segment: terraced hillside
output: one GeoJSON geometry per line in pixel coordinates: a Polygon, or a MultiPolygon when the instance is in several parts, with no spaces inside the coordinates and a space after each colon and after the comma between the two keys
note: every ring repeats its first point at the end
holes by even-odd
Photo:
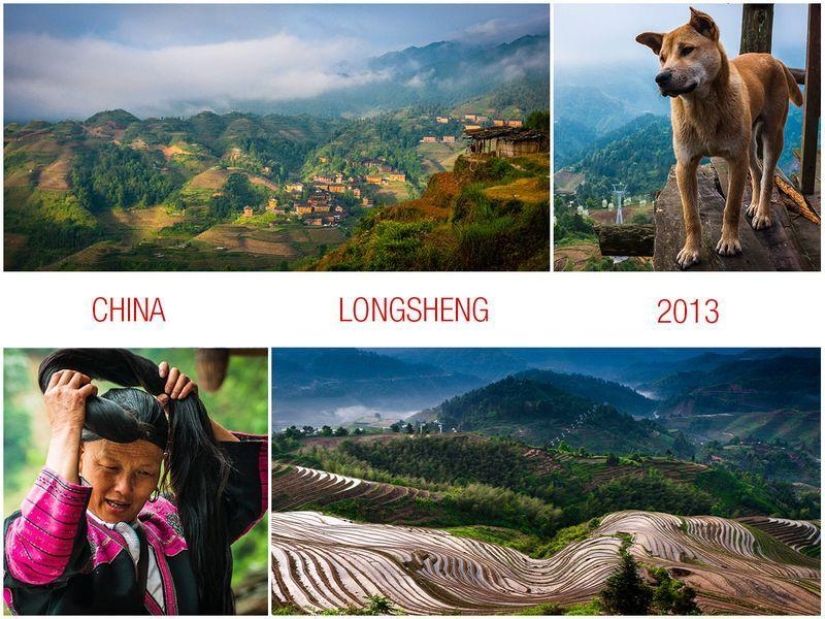
{"type": "MultiPolygon", "coordinates": [[[[745,524],[749,519],[742,522],[710,516],[684,517],[648,512],[621,512],[607,515],[593,535],[600,536],[629,533],[633,540],[629,551],[642,564],[665,568],[675,577],[695,587],[698,593],[697,602],[704,613],[723,614],[783,614],[808,615],[819,614],[821,590],[821,571],[819,562],[799,552],[763,530],[764,535],[745,524]]],[[[788,527],[808,530],[820,527],[812,522],[785,521],[788,527]]]]}
{"type": "Polygon", "coordinates": [[[513,550],[478,541],[456,537],[435,529],[359,524],[313,512],[275,513],[272,523],[273,591],[275,605],[295,605],[308,612],[362,605],[367,595],[385,596],[403,612],[411,614],[445,614],[459,611],[465,614],[506,613],[547,601],[558,601],[568,604],[584,601],[595,595],[618,561],[619,539],[614,537],[592,539],[562,551],[551,560],[534,560],[513,550]]]}
{"type": "MultiPolygon", "coordinates": [[[[275,513],[272,521],[273,597],[276,606],[294,605],[307,613],[362,605],[368,595],[386,596],[401,611],[411,614],[476,614],[508,613],[549,601],[566,607],[595,597],[618,566],[623,536],[631,536],[629,551],[643,567],[661,567],[698,589],[697,601],[703,613],[819,615],[821,586],[819,562],[801,553],[768,532],[767,522],[737,521],[705,516],[685,518],[659,513],[633,511],[608,514],[586,539],[570,544],[551,558],[537,561],[514,550],[479,541],[455,537],[441,530],[392,525],[360,524],[314,512],[275,513]]],[[[819,523],[777,521],[776,535],[788,539],[788,531],[807,531],[804,543],[818,545],[819,523]]],[[[358,488],[357,480],[336,479],[332,482],[358,488]]]]}
{"type": "Polygon", "coordinates": [[[821,544],[821,521],[798,521],[779,518],[755,517],[738,519],[742,523],[761,530],[797,551],[810,556],[819,557],[821,544]]]}
{"type": "Polygon", "coordinates": [[[371,482],[298,466],[275,464],[273,468],[274,485],[271,507],[273,512],[285,512],[311,505],[322,509],[330,504],[344,501],[357,500],[362,510],[375,512],[380,511],[397,523],[414,524],[421,520],[414,505],[416,498],[429,498],[433,496],[429,491],[387,484],[371,482]]]}

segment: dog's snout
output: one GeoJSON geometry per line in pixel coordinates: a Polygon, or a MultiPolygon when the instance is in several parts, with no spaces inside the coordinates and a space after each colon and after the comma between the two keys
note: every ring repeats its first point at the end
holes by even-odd
{"type": "Polygon", "coordinates": [[[655,78],[656,83],[661,87],[668,85],[671,80],[672,76],[672,72],[665,70],[657,74],[655,78]]]}

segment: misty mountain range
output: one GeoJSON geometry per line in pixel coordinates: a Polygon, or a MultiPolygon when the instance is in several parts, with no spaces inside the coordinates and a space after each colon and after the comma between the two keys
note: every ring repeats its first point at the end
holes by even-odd
{"type": "MultiPolygon", "coordinates": [[[[162,115],[187,117],[204,110],[222,113],[233,111],[260,114],[312,115],[328,118],[360,118],[415,105],[441,106],[445,108],[517,83],[538,86],[534,109],[546,109],[549,95],[549,37],[545,35],[525,35],[507,43],[473,43],[465,41],[442,41],[389,53],[357,64],[344,60],[323,75],[307,77],[306,88],[302,91],[293,84],[290,92],[304,92],[299,98],[278,89],[276,85],[268,90],[258,83],[242,94],[217,97],[192,92],[179,102],[167,101],[176,111],[162,115]]],[[[22,116],[27,113],[7,106],[7,115],[3,122],[28,122],[32,118],[22,116]]],[[[123,107],[142,117],[147,116],[138,100],[123,107]]],[[[50,118],[46,120],[65,120],[61,118],[50,118]]],[[[96,109],[104,109],[102,102],[96,109]]]]}
{"type": "Polygon", "coordinates": [[[435,408],[444,401],[512,376],[520,380],[547,385],[572,397],[607,406],[638,418],[760,411],[787,409],[815,412],[818,420],[820,404],[820,351],[816,349],[384,349],[363,350],[341,349],[278,349],[273,352],[273,423],[276,428],[292,425],[337,425],[378,412],[384,419],[404,418],[419,411],[435,408]]]}

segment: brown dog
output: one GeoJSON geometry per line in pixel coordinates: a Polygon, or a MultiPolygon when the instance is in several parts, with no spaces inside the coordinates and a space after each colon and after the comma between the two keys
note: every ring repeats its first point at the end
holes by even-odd
{"type": "Polygon", "coordinates": [[[725,159],[731,169],[721,236],[716,248],[720,255],[733,255],[741,251],[737,229],[748,168],[751,172],[752,202],[747,210],[755,230],[771,226],[770,201],[775,169],[784,145],[784,127],[791,99],[796,105],[802,105],[802,95],[793,77],[783,63],[768,54],[744,54],[729,61],[719,39],[719,29],[710,16],[692,8],[690,22],[668,33],[642,33],[635,40],[649,47],[659,56],[661,68],[655,79],[662,95],[672,97],[671,110],[677,181],[681,197],[686,233],[685,245],[676,258],[683,269],[699,262],[701,235],[698,202],[697,169],[702,156],[717,156],[725,159]],[[757,135],[762,139],[763,161],[761,169],[757,157],[757,135]]]}

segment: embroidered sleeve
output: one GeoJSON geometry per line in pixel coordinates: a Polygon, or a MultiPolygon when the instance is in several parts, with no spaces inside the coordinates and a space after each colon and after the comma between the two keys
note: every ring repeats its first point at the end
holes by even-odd
{"type": "Polygon", "coordinates": [[[225,494],[230,524],[229,535],[233,542],[245,534],[261,519],[268,509],[269,483],[268,456],[268,443],[265,436],[252,435],[232,432],[241,442],[226,442],[220,443],[231,460],[232,469],[225,494]]]}
{"type": "Polygon", "coordinates": [[[25,585],[43,585],[65,581],[71,574],[70,565],[85,564],[80,558],[81,551],[85,549],[88,556],[88,545],[86,541],[86,510],[92,489],[68,482],[44,467],[19,511],[6,520],[5,544],[6,586],[12,585],[16,581],[25,585]]]}

